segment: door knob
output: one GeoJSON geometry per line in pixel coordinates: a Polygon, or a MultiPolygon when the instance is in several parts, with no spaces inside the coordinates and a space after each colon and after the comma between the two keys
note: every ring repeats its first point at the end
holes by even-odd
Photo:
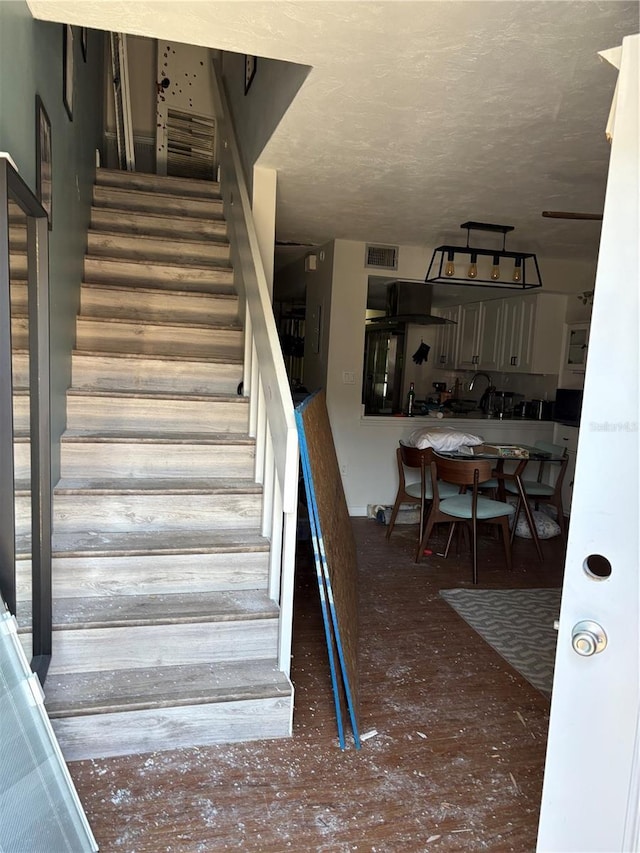
{"type": "Polygon", "coordinates": [[[591,656],[604,650],[607,644],[607,637],[602,627],[597,623],[588,620],[577,623],[572,630],[572,646],[575,652],[582,656],[591,656]]]}

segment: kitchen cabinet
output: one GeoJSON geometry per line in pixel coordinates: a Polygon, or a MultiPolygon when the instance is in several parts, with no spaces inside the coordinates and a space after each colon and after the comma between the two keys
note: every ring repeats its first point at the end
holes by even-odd
{"type": "Polygon", "coordinates": [[[562,366],[563,334],[566,299],[564,295],[538,293],[464,304],[438,311],[439,315],[457,321],[457,326],[437,326],[434,366],[447,369],[499,371],[509,373],[559,374],[562,366]]]}
{"type": "Polygon", "coordinates": [[[585,322],[567,325],[563,350],[563,360],[560,378],[559,386],[565,388],[583,388],[586,368],[589,339],[590,322],[585,322]]]}
{"type": "Polygon", "coordinates": [[[500,364],[503,325],[504,305],[505,300],[493,300],[482,303],[481,315],[481,335],[479,351],[479,369],[490,370],[494,371],[499,368],[500,364]]]}
{"type": "Polygon", "coordinates": [[[461,369],[477,369],[479,365],[481,326],[481,318],[482,302],[468,303],[461,306],[459,325],[459,339],[457,367],[461,369]]]}
{"type": "Polygon", "coordinates": [[[458,327],[460,316],[461,306],[456,305],[438,310],[437,315],[454,322],[453,323],[436,326],[433,362],[434,367],[451,370],[457,366],[457,355],[458,327]]]}
{"type": "Polygon", "coordinates": [[[506,372],[541,374],[559,373],[562,344],[563,318],[566,307],[566,297],[562,295],[539,293],[504,300],[503,315],[503,341],[500,360],[500,369],[506,372]]]}
{"type": "Polygon", "coordinates": [[[461,306],[460,311],[460,326],[458,360],[457,365],[459,369],[488,370],[494,370],[498,368],[499,364],[502,322],[502,300],[491,300],[486,302],[468,303],[461,306]]]}
{"type": "Polygon", "coordinates": [[[569,461],[568,462],[562,489],[563,508],[566,516],[570,514],[574,479],[575,473],[579,431],[578,427],[566,426],[562,424],[555,424],[553,442],[558,445],[566,448],[569,461]]]}

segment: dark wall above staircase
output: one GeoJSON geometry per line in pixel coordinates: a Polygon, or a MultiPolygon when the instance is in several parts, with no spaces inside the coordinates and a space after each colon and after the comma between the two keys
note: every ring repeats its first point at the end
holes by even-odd
{"type": "Polygon", "coordinates": [[[70,383],[71,350],[73,346],[92,191],[95,174],[95,151],[101,145],[103,114],[104,33],[88,30],[86,63],[82,56],[80,27],[74,27],[74,89],[73,120],[69,118],[63,103],[63,25],[34,21],[25,2],[0,3],[0,151],[6,151],[12,156],[23,179],[36,192],[36,168],[35,99],[37,94],[41,97],[51,123],[53,200],[53,229],[50,234],[52,429],[54,440],[54,476],[58,466],[57,440],[64,427],[66,389],[70,383]]]}

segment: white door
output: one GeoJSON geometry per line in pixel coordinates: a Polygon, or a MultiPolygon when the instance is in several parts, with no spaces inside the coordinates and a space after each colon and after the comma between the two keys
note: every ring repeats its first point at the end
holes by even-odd
{"type": "Polygon", "coordinates": [[[580,852],[638,850],[640,766],[636,731],[639,717],[639,438],[638,349],[639,327],[639,119],[639,35],[623,41],[605,209],[597,273],[564,585],[537,851],[580,852]],[[598,624],[606,635],[606,647],[591,656],[585,655],[598,633],[598,624]],[[577,633],[576,626],[585,621],[594,624],[577,633]],[[610,565],[609,577],[605,560],[590,559],[590,555],[601,555],[610,565]]]}

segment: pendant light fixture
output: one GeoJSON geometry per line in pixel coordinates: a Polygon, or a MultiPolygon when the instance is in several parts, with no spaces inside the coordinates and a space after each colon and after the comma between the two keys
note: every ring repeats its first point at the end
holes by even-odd
{"type": "Polygon", "coordinates": [[[532,253],[506,251],[506,234],[514,230],[513,226],[470,221],[462,223],[460,227],[467,230],[467,239],[466,246],[444,245],[437,247],[433,253],[425,279],[426,283],[451,283],[484,286],[523,290],[542,287],[542,281],[536,255],[532,253]],[[470,245],[470,230],[476,230],[502,234],[502,249],[484,248],[470,245]],[[456,275],[456,261],[461,262],[466,266],[466,276],[456,275]],[[468,265],[464,262],[465,256],[468,260],[468,265]]]}

